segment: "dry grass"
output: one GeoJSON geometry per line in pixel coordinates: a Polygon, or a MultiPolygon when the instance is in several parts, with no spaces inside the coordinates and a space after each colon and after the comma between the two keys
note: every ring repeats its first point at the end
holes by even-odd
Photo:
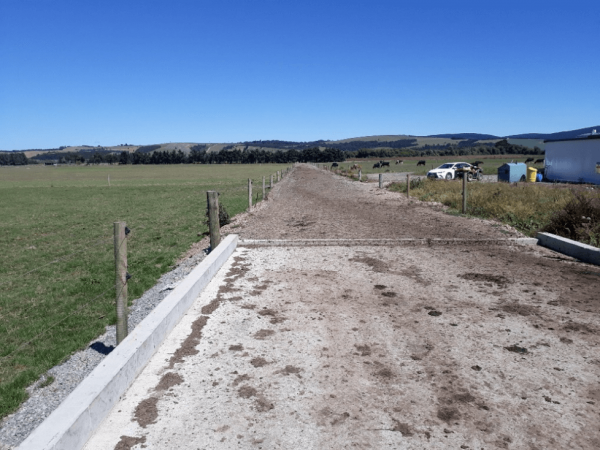
{"type": "MultiPolygon", "coordinates": [[[[528,235],[532,235],[548,226],[556,216],[575,200],[574,188],[555,188],[551,186],[520,183],[516,184],[498,183],[468,183],[468,214],[475,216],[487,218],[494,218],[511,225],[528,235]]],[[[423,201],[435,201],[450,207],[455,213],[461,209],[462,201],[462,183],[458,181],[424,180],[419,183],[411,184],[411,195],[416,197],[423,201]]],[[[393,183],[389,188],[390,190],[406,192],[406,183],[393,183]]],[[[593,190],[583,191],[581,195],[599,200],[600,194],[593,190]]],[[[552,232],[562,234],[559,229],[552,232]]]]}

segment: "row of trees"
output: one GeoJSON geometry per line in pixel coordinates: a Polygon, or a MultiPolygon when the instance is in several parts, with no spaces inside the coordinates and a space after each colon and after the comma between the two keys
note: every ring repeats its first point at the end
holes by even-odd
{"type": "Polygon", "coordinates": [[[0,152],[0,166],[7,166],[24,165],[28,165],[28,159],[23,152],[0,152]]]}
{"type": "Polygon", "coordinates": [[[407,157],[416,156],[420,157],[431,156],[444,156],[489,155],[517,154],[530,155],[541,155],[545,152],[537,147],[531,148],[513,144],[508,144],[507,140],[502,140],[493,145],[481,145],[466,147],[459,145],[428,146],[417,149],[361,149],[355,152],[347,152],[348,157],[362,158],[373,157],[381,158],[386,157],[407,157]]]}
{"type": "Polygon", "coordinates": [[[345,153],[337,149],[328,148],[323,150],[312,148],[301,150],[275,151],[271,152],[264,150],[254,150],[242,151],[238,149],[209,153],[203,149],[192,148],[188,156],[181,151],[155,151],[151,153],[134,153],[122,152],[119,157],[119,164],[184,164],[188,163],[205,164],[240,164],[273,163],[316,162],[324,162],[343,161],[347,158],[345,153]]]}

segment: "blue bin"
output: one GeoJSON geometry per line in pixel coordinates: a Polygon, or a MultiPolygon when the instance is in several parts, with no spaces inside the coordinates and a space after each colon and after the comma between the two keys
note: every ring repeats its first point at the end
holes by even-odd
{"type": "Polygon", "coordinates": [[[538,182],[542,182],[543,179],[543,175],[542,174],[538,172],[536,177],[536,181],[538,182]]]}
{"type": "Polygon", "coordinates": [[[513,182],[526,181],[527,164],[522,163],[506,163],[498,168],[498,181],[513,182]]]}

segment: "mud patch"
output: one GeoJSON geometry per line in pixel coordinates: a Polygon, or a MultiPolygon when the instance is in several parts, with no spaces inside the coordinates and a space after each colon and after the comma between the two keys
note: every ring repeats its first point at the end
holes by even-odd
{"type": "Polygon", "coordinates": [[[141,401],[135,408],[134,417],[131,421],[137,421],[142,428],[146,428],[146,426],[155,423],[158,416],[158,411],[157,407],[158,399],[157,397],[151,397],[141,401]]]}
{"type": "Polygon", "coordinates": [[[294,374],[298,375],[302,370],[303,369],[290,365],[286,365],[284,369],[279,370],[274,373],[278,374],[282,374],[286,376],[289,375],[294,374]]]}
{"type": "Polygon", "coordinates": [[[237,376],[233,382],[232,381],[232,386],[235,387],[241,383],[250,379],[250,378],[247,374],[244,374],[237,376]]]}
{"type": "Polygon", "coordinates": [[[382,296],[390,298],[397,297],[397,293],[392,291],[388,291],[390,292],[382,292],[381,294],[382,296]]]}
{"type": "Polygon", "coordinates": [[[509,281],[506,277],[480,273],[466,273],[461,275],[458,275],[458,277],[469,281],[494,283],[501,287],[505,287],[509,282],[509,281]]]}
{"type": "Polygon", "coordinates": [[[349,261],[362,263],[367,265],[375,272],[380,273],[384,273],[388,271],[389,264],[383,261],[370,257],[356,257],[354,258],[350,258],[349,261]]]}
{"type": "Polygon", "coordinates": [[[391,369],[384,367],[379,370],[374,374],[375,376],[384,380],[391,380],[395,375],[391,369]]]}
{"type": "Polygon", "coordinates": [[[504,347],[508,351],[520,354],[524,354],[528,353],[528,350],[526,348],[520,347],[516,345],[512,345],[514,346],[504,347]]]}
{"type": "Polygon", "coordinates": [[[235,345],[231,345],[229,348],[230,351],[243,351],[244,349],[243,345],[239,344],[235,345]]]}
{"type": "Polygon", "coordinates": [[[256,308],[256,305],[252,304],[247,304],[239,306],[243,309],[247,309],[252,310],[256,308]]]}
{"type": "Polygon", "coordinates": [[[273,335],[275,332],[276,331],[266,329],[262,329],[258,331],[253,335],[254,338],[259,340],[263,340],[268,337],[273,335]]]}
{"type": "Polygon", "coordinates": [[[176,373],[172,372],[169,372],[162,376],[162,377],[155,389],[157,391],[167,391],[172,387],[180,384],[184,381],[183,377],[176,373]]]}
{"type": "Polygon", "coordinates": [[[372,352],[370,347],[369,346],[365,344],[366,345],[355,345],[355,347],[358,351],[360,354],[360,356],[370,356],[372,352]]]}
{"type": "Polygon", "coordinates": [[[444,407],[437,410],[437,417],[441,420],[447,423],[458,420],[460,418],[460,414],[457,408],[454,408],[444,407]]]}
{"type": "Polygon", "coordinates": [[[534,306],[522,304],[515,302],[511,303],[502,305],[502,310],[507,313],[516,315],[527,316],[537,314],[538,308],[534,306]]]}
{"type": "Polygon", "coordinates": [[[192,332],[175,352],[171,358],[170,357],[168,368],[172,369],[176,363],[182,363],[186,357],[198,354],[199,352],[196,348],[200,341],[202,336],[202,328],[206,325],[208,318],[207,316],[201,316],[192,323],[192,332]]]}
{"type": "Polygon", "coordinates": [[[209,304],[204,306],[200,309],[202,314],[209,315],[213,313],[219,306],[221,301],[221,297],[216,297],[218,298],[213,299],[209,304]]]}
{"type": "Polygon", "coordinates": [[[594,334],[596,333],[596,329],[586,324],[581,323],[571,322],[564,326],[562,330],[569,331],[580,332],[585,334],[586,333],[594,334]]]}
{"type": "Polygon", "coordinates": [[[242,398],[246,398],[247,399],[251,397],[256,396],[257,392],[257,390],[250,386],[246,385],[241,387],[238,391],[238,396],[242,398]]]}
{"type": "Polygon", "coordinates": [[[392,419],[394,422],[394,426],[391,430],[395,432],[399,432],[404,436],[413,436],[414,433],[409,425],[405,423],[402,423],[394,419],[392,419]]]}
{"type": "Polygon", "coordinates": [[[146,437],[133,437],[122,435],[120,438],[120,440],[114,448],[114,450],[129,450],[133,447],[139,444],[144,444],[146,441],[146,437]]]}
{"type": "Polygon", "coordinates": [[[250,362],[251,365],[258,368],[258,367],[262,367],[268,364],[267,360],[261,357],[255,357],[257,358],[253,358],[250,362]]]}
{"type": "Polygon", "coordinates": [[[258,395],[255,401],[255,408],[257,412],[266,412],[270,410],[274,409],[274,404],[267,399],[262,395],[258,395]]]}
{"type": "Polygon", "coordinates": [[[264,316],[276,316],[277,314],[277,312],[271,309],[263,309],[258,312],[259,315],[264,316]]]}

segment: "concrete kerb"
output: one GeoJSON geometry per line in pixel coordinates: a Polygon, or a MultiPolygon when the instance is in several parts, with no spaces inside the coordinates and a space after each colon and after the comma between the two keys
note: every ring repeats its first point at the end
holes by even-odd
{"type": "Polygon", "coordinates": [[[596,265],[600,265],[600,249],[595,247],[566,238],[549,233],[540,232],[537,235],[540,245],[555,251],[577,259],[583,262],[596,265]]]}
{"type": "Polygon", "coordinates": [[[237,247],[238,235],[229,235],[132,331],[118,347],[109,354],[92,372],[63,402],[17,449],[22,450],[72,450],[82,448],[93,433],[144,367],[163,341],[177,324],[202,291],[237,247]]]}
{"type": "Polygon", "coordinates": [[[318,246],[429,246],[482,245],[498,245],[502,246],[521,245],[538,245],[538,240],[534,238],[472,239],[452,239],[430,238],[403,238],[401,239],[314,239],[292,240],[240,240],[238,245],[242,247],[294,247],[299,246],[303,247],[318,246]]]}

